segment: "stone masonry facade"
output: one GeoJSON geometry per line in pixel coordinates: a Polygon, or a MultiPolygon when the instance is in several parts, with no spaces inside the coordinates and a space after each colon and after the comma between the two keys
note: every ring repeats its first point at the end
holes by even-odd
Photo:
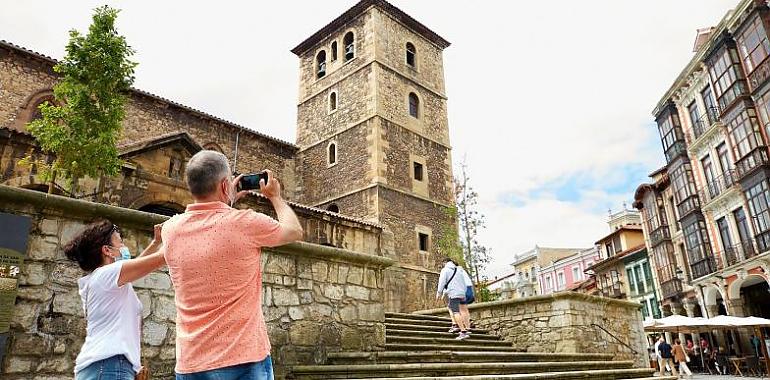
{"type": "MultiPolygon", "coordinates": [[[[190,199],[183,180],[184,167],[190,156],[202,148],[218,150],[237,163],[236,172],[255,172],[269,167],[282,180],[285,198],[305,206],[308,220],[369,223],[381,229],[380,236],[387,244],[378,243],[364,249],[397,260],[397,264],[388,271],[386,283],[408,282],[386,292],[386,309],[393,311],[408,311],[435,306],[431,288],[437,280],[441,257],[435,246],[443,231],[456,225],[446,211],[453,204],[452,171],[442,53],[450,43],[384,0],[362,0],[295,48],[299,61],[300,77],[295,144],[285,142],[141,90],[131,90],[119,148],[125,166],[117,178],[81,179],[78,199],[164,214],[182,211],[190,199]],[[319,52],[326,54],[324,75],[319,75],[319,52]],[[406,45],[411,46],[412,60],[407,59],[406,45]],[[332,144],[335,162],[329,161],[332,144]],[[339,210],[332,214],[321,210],[339,210]],[[417,100],[410,104],[410,94],[417,100]]],[[[34,118],[37,105],[52,100],[52,89],[56,81],[53,59],[0,40],[0,184],[45,191],[35,169],[17,165],[29,150],[44,158],[24,126],[34,118]]],[[[334,239],[323,242],[318,236],[316,242],[335,245],[334,239]]],[[[66,189],[56,188],[57,193],[66,195],[66,189]]]]}
{"type": "MultiPolygon", "coordinates": [[[[125,243],[133,253],[138,253],[150,243],[152,225],[163,221],[166,217],[120,208],[55,196],[47,198],[39,192],[0,186],[0,212],[28,216],[34,220],[27,255],[21,274],[17,300],[11,327],[11,343],[0,378],[11,380],[32,379],[72,379],[74,361],[85,338],[85,323],[81,300],[77,292],[77,280],[83,273],[77,265],[68,261],[61,252],[62,246],[88,222],[98,217],[106,217],[120,226],[125,243]]],[[[344,350],[378,350],[384,346],[384,270],[392,261],[372,253],[364,253],[309,243],[296,243],[291,245],[262,251],[263,284],[262,306],[268,328],[277,377],[282,379],[291,365],[320,363],[327,353],[344,350]]],[[[162,269],[133,284],[144,307],[143,316],[142,357],[151,368],[154,379],[172,378],[175,361],[175,312],[173,288],[167,271],[162,269]]],[[[365,228],[347,234],[359,236],[359,246],[353,246],[360,252],[365,228]]]]}

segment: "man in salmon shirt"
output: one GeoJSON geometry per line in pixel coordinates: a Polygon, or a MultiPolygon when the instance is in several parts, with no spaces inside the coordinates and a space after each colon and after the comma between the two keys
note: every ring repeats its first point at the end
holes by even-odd
{"type": "Polygon", "coordinates": [[[185,178],[194,201],[183,214],[176,215],[163,224],[162,235],[165,246],[165,258],[174,287],[177,314],[176,335],[176,379],[185,380],[230,379],[273,379],[270,344],[262,311],[261,247],[278,246],[301,239],[303,232],[296,215],[282,198],[280,184],[273,174],[268,173],[268,183],[260,182],[260,192],[273,204],[278,220],[249,209],[241,210],[230,207],[249,191],[236,192],[236,185],[241,176],[232,181],[228,159],[220,152],[204,150],[194,155],[187,164],[185,178]]]}

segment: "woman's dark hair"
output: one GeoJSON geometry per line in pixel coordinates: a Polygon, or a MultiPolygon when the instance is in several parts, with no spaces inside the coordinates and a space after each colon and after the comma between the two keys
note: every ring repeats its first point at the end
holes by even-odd
{"type": "Polygon", "coordinates": [[[64,248],[64,252],[67,258],[77,263],[85,272],[90,272],[102,265],[102,255],[101,250],[104,245],[111,245],[112,232],[116,231],[114,224],[107,220],[98,220],[86,226],[84,230],[74,237],[64,248]]]}

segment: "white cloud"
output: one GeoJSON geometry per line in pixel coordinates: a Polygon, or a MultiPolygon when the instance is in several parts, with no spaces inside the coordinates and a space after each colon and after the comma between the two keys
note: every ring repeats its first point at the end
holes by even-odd
{"type": "MultiPolygon", "coordinates": [[[[490,226],[484,233],[483,242],[492,248],[497,262],[490,268],[504,268],[512,254],[535,245],[589,245],[607,229],[602,204],[615,204],[615,208],[634,194],[608,192],[626,177],[621,171],[640,166],[654,170],[664,161],[650,112],[690,58],[696,28],[715,25],[738,0],[622,1],[617,0],[473,2],[434,0],[392,2],[453,43],[444,54],[452,145],[456,164],[467,154],[470,172],[490,226]],[[590,180],[579,181],[581,198],[572,202],[558,201],[552,193],[530,194],[548,184],[582,175],[590,180]],[[500,204],[501,194],[518,194],[520,204],[500,204]]],[[[110,1],[111,5],[123,9],[118,26],[138,52],[137,86],[291,142],[295,137],[298,61],[288,50],[355,3],[351,0],[330,0],[322,2],[196,2],[178,1],[110,1]]],[[[102,3],[95,0],[68,2],[49,0],[28,1],[0,0],[0,38],[61,58],[69,28],[86,29],[92,9],[102,3]]]]}

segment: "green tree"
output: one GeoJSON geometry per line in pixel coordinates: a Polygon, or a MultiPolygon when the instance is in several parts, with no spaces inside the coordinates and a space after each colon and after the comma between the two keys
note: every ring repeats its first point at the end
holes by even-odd
{"type": "Polygon", "coordinates": [[[474,280],[476,284],[481,284],[482,279],[481,272],[485,268],[489,261],[489,253],[488,248],[480,244],[477,239],[479,230],[484,227],[484,217],[478,210],[478,194],[471,186],[466,164],[464,159],[460,166],[459,178],[455,176],[455,195],[458,214],[458,218],[461,244],[465,261],[468,265],[469,274],[474,280]]]}
{"type": "Polygon", "coordinates": [[[60,80],[53,88],[55,103],[46,102],[40,105],[42,117],[31,122],[27,127],[45,153],[52,154],[55,158],[50,164],[27,155],[23,161],[29,165],[36,164],[44,180],[49,182],[49,193],[53,191],[57,178],[63,179],[70,192],[75,193],[77,189],[77,180],[86,176],[93,178],[118,175],[121,165],[116,146],[122,128],[121,123],[125,115],[124,107],[127,101],[127,93],[134,81],[134,71],[137,64],[129,59],[135,51],[127,44],[125,37],[118,34],[115,23],[119,10],[104,6],[95,9],[92,22],[86,36],[75,30],[69,31],[70,38],[64,59],[53,68],[60,76],[60,80]]]}

